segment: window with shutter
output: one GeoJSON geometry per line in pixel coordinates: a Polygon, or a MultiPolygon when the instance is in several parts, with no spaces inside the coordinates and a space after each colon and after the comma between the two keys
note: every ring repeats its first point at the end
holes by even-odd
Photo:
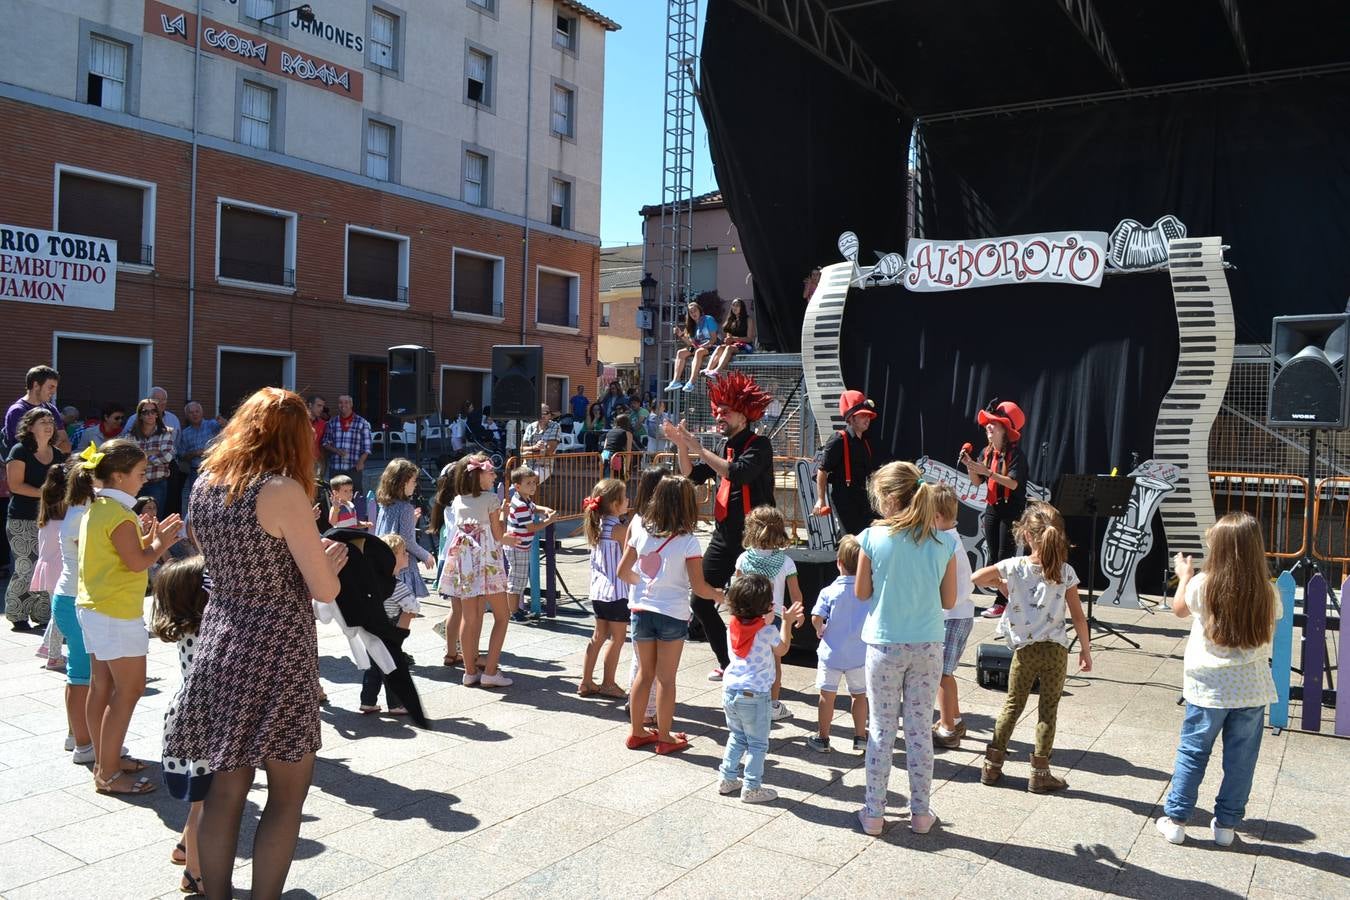
{"type": "Polygon", "coordinates": [[[396,43],[398,36],[398,21],[397,17],[379,9],[372,10],[370,41],[370,61],[375,65],[389,69],[397,69],[396,43]]]}
{"type": "Polygon", "coordinates": [[[488,12],[495,12],[496,0],[468,0],[469,5],[488,12]]]}
{"type": "Polygon", "coordinates": [[[275,0],[246,0],[245,15],[256,20],[260,19],[273,15],[277,12],[275,0]]]}
{"type": "Polygon", "coordinates": [[[556,227],[563,228],[571,228],[571,184],[564,180],[555,178],[550,181],[550,224],[556,227]]]}
{"type": "Polygon", "coordinates": [[[577,44],[578,19],[560,12],[555,17],[554,45],[558,48],[575,52],[577,44]]]}
{"type": "Polygon", "coordinates": [[[575,327],[577,323],[572,308],[573,289],[577,278],[573,276],[540,270],[538,274],[538,301],[537,322],[544,324],[566,327],[575,327]]]}
{"type": "Polygon", "coordinates": [[[349,296],[393,302],[407,303],[406,286],[400,283],[402,241],[396,239],[350,230],[347,237],[347,281],[346,292],[349,296]]]}
{"type": "Polygon", "coordinates": [[[267,87],[246,81],[243,85],[241,100],[240,139],[241,143],[261,149],[270,149],[272,145],[272,123],[274,103],[274,91],[267,87]]]}
{"type": "Polygon", "coordinates": [[[365,168],[367,176],[386,181],[391,179],[391,164],[394,142],[394,130],[391,125],[368,120],[366,136],[366,157],[365,168]]]}
{"type": "Polygon", "coordinates": [[[574,95],[572,90],[556,84],[553,88],[551,111],[551,129],[553,133],[570,137],[574,136],[572,129],[573,125],[574,95]]]}
{"type": "Polygon", "coordinates": [[[488,316],[500,316],[502,311],[497,289],[499,260],[474,255],[457,251],[454,255],[454,271],[452,305],[453,311],[488,316]]]}
{"type": "Polygon", "coordinates": [[[466,97],[471,102],[486,106],[491,106],[490,84],[492,61],[491,55],[472,49],[468,51],[466,65],[466,97]]]}
{"type": "Polygon", "coordinates": [[[463,196],[464,201],[473,205],[482,206],[486,205],[487,156],[471,151],[466,151],[464,163],[463,196]]]}
{"type": "Polygon", "coordinates": [[[151,248],[145,245],[144,227],[145,190],[135,186],[62,172],[60,176],[57,231],[100,237],[116,241],[118,262],[148,265],[152,263],[151,248]]]}
{"type": "Polygon", "coordinates": [[[122,43],[91,35],[86,99],[89,104],[112,110],[121,111],[125,109],[128,54],[128,47],[122,43]]]}
{"type": "Polygon", "coordinates": [[[290,287],[294,285],[294,272],[286,267],[288,221],[285,217],[251,209],[225,204],[220,208],[220,219],[218,272],[220,277],[265,284],[290,287]]]}

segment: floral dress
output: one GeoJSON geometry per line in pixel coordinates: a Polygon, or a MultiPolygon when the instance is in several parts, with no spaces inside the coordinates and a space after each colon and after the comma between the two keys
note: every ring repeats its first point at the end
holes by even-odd
{"type": "Polygon", "coordinates": [[[447,523],[449,528],[444,564],[437,589],[441,594],[458,597],[472,597],[506,593],[508,589],[507,571],[501,545],[493,535],[490,519],[502,504],[496,493],[483,493],[478,496],[458,495],[451,506],[453,521],[447,523]]]}

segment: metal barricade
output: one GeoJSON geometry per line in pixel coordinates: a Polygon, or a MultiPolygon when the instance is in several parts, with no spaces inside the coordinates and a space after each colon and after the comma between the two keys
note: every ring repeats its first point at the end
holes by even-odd
{"type": "Polygon", "coordinates": [[[1281,474],[1231,472],[1210,472],[1209,477],[1216,514],[1220,516],[1232,512],[1248,512],[1261,524],[1266,548],[1266,556],[1273,559],[1297,559],[1304,556],[1308,548],[1304,509],[1308,494],[1306,478],[1294,475],[1281,474]]]}
{"type": "Polygon", "coordinates": [[[1315,495],[1313,525],[1312,554],[1315,559],[1340,564],[1342,581],[1350,569],[1350,476],[1335,475],[1318,479],[1315,495]]]}

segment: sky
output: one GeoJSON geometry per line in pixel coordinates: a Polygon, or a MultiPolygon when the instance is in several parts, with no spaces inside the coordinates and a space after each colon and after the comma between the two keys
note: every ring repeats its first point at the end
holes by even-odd
{"type": "MultiPolygon", "coordinates": [[[[618,22],[623,28],[607,36],[605,48],[605,77],[601,225],[601,236],[604,247],[642,242],[640,207],[661,202],[664,111],[664,56],[667,4],[661,0],[587,0],[589,5],[618,22]]],[[[697,195],[716,188],[702,120],[699,115],[696,119],[693,194],[697,195]]],[[[701,20],[707,0],[699,4],[701,20]]]]}

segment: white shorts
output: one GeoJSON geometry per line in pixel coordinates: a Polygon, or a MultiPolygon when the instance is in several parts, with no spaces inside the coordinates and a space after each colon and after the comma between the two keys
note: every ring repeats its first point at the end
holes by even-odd
{"type": "Polygon", "coordinates": [[[846,670],[831,668],[822,663],[818,663],[817,686],[818,690],[837,694],[841,680],[845,682],[848,689],[849,694],[856,696],[866,694],[865,668],[861,666],[846,670]]]}
{"type": "Polygon", "coordinates": [[[123,658],[148,656],[149,634],[142,619],[123,619],[111,617],[88,608],[79,607],[77,611],[77,617],[83,633],[86,651],[98,661],[108,661],[123,658]]]}

